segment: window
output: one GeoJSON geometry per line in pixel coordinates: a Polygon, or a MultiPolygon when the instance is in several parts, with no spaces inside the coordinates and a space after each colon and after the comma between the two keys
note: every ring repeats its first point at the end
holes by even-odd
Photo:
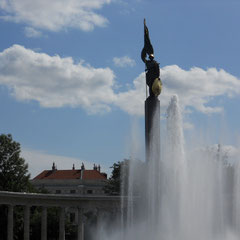
{"type": "Polygon", "coordinates": [[[87,190],[87,194],[92,194],[93,192],[93,190],[87,190]]]}
{"type": "Polygon", "coordinates": [[[61,190],[56,190],[56,194],[61,194],[61,190]]]}
{"type": "Polygon", "coordinates": [[[71,195],[72,194],[75,194],[76,192],[76,190],[70,190],[71,195]]]}

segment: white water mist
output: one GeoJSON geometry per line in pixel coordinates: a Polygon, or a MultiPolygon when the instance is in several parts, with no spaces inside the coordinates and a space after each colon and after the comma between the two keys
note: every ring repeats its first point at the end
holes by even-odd
{"type": "MultiPolygon", "coordinates": [[[[117,227],[109,234],[108,230],[96,239],[120,240],[144,240],[148,239],[155,240],[235,240],[240,239],[240,164],[227,165],[221,145],[211,148],[197,146],[197,150],[185,153],[185,147],[181,111],[179,105],[179,101],[177,96],[173,96],[167,110],[166,135],[164,139],[161,139],[163,148],[161,156],[154,156],[150,157],[151,162],[138,164],[135,160],[130,164],[128,190],[128,200],[123,198],[122,206],[126,211],[122,216],[122,220],[123,228],[117,227]]],[[[156,137],[154,129],[152,133],[152,138],[156,137]]]]}

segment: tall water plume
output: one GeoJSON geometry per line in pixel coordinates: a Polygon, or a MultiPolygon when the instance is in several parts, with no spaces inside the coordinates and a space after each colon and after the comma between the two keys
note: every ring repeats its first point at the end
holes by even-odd
{"type": "Polygon", "coordinates": [[[235,163],[235,169],[234,180],[234,207],[233,212],[234,210],[233,219],[233,223],[235,231],[235,233],[236,231],[239,237],[240,235],[240,162],[236,162],[238,163],[235,163]]]}
{"type": "Polygon", "coordinates": [[[160,213],[160,234],[164,234],[167,238],[179,238],[179,232],[181,228],[181,224],[183,223],[184,200],[186,179],[186,163],[184,147],[184,139],[182,125],[182,119],[180,110],[178,102],[178,98],[175,94],[171,99],[170,103],[167,109],[167,124],[166,122],[167,129],[165,143],[164,152],[163,156],[161,160],[161,164],[160,175],[161,175],[160,182],[161,190],[160,194],[161,198],[160,213]]]}
{"type": "MultiPolygon", "coordinates": [[[[149,162],[145,163],[134,161],[130,164],[128,192],[128,201],[123,197],[124,203],[122,206],[128,211],[122,217],[122,222],[124,222],[124,229],[115,229],[110,237],[103,236],[97,239],[126,240],[171,240],[175,239],[182,240],[236,240],[240,238],[240,164],[229,165],[223,149],[220,144],[209,147],[199,145],[190,151],[185,151],[185,147],[182,120],[178,97],[173,95],[167,110],[166,129],[166,136],[162,139],[162,152],[161,157],[154,155],[154,146],[152,146],[152,155],[149,162]]],[[[154,139],[156,132],[153,123],[152,138],[154,139]]]]}

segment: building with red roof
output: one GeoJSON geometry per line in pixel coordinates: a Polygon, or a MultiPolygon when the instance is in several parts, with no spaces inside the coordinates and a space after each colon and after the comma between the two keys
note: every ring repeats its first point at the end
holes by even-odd
{"type": "Polygon", "coordinates": [[[83,163],[80,169],[75,169],[74,164],[71,170],[57,170],[54,162],[51,170],[45,170],[30,181],[36,188],[41,189],[45,189],[51,193],[62,194],[70,194],[87,195],[91,194],[96,195],[104,195],[105,193],[103,188],[106,184],[107,180],[107,174],[101,172],[101,168],[99,164],[97,167],[94,163],[93,169],[89,170],[85,169],[84,165],[83,163]]]}

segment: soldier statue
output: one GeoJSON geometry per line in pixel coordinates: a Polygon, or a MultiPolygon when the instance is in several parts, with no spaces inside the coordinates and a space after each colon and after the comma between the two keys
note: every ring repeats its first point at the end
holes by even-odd
{"type": "Polygon", "coordinates": [[[154,60],[154,51],[152,45],[150,41],[149,34],[145,19],[144,20],[144,46],[142,50],[141,57],[146,67],[145,72],[146,70],[146,84],[148,85],[149,89],[149,93],[150,97],[156,97],[161,93],[162,85],[160,78],[160,73],[159,64],[158,62],[154,60]],[[148,54],[148,59],[146,59],[146,58],[148,54]]]}

